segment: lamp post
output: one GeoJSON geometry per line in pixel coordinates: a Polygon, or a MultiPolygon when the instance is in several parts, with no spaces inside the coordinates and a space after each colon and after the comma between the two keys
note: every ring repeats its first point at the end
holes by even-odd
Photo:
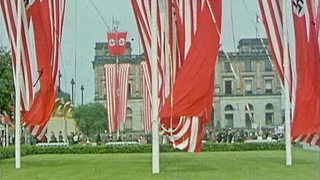
{"type": "Polygon", "coordinates": [[[70,84],[71,82],[71,88],[72,86],[71,93],[71,100],[73,104],[74,102],[74,88],[73,90],[75,83],[75,82],[73,78],[72,77],[70,84]]]}
{"type": "Polygon", "coordinates": [[[82,84],[80,90],[81,88],[81,103],[83,107],[83,94],[84,88],[82,84]]]}
{"type": "Polygon", "coordinates": [[[60,78],[61,80],[62,75],[59,69],[58,75],[58,79],[59,77],[58,82],[58,92],[62,91],[61,90],[61,83],[60,78]]]}

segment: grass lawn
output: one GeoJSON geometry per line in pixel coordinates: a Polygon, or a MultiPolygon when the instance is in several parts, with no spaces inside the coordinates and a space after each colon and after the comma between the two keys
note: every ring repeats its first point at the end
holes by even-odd
{"type": "Polygon", "coordinates": [[[74,180],[127,179],[139,179],[180,179],[187,180],[192,179],[201,180],[222,179],[231,180],[235,179],[256,180],[264,179],[281,180],[289,179],[306,180],[320,180],[320,152],[306,151],[299,149],[294,149],[292,154],[293,158],[293,166],[285,166],[285,151],[257,151],[235,152],[206,152],[194,154],[184,152],[172,153],[160,153],[160,174],[152,175],[151,164],[151,154],[145,153],[121,154],[90,154],[36,155],[32,155],[21,157],[21,169],[15,169],[14,159],[8,159],[0,160],[0,180],[63,180],[67,179],[74,180]]]}

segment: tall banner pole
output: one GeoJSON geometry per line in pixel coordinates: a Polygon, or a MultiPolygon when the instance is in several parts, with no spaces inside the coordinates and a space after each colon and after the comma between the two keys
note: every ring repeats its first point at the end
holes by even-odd
{"type": "Polygon", "coordinates": [[[21,161],[20,156],[21,158],[20,147],[20,140],[21,126],[20,121],[21,123],[20,116],[20,87],[21,67],[21,41],[22,35],[21,37],[22,21],[22,0],[18,0],[17,5],[17,33],[17,40],[16,55],[15,53],[16,59],[16,75],[15,80],[16,78],[15,85],[15,168],[18,169],[21,167],[21,161]]]}
{"type": "Polygon", "coordinates": [[[159,169],[159,134],[158,113],[158,81],[158,77],[157,56],[157,0],[152,0],[151,3],[151,75],[152,87],[151,91],[152,95],[152,118],[151,116],[152,122],[152,173],[154,174],[158,174],[160,170],[159,169]]]}
{"type": "Polygon", "coordinates": [[[289,166],[293,165],[292,164],[291,139],[291,123],[290,118],[291,120],[290,111],[290,100],[289,91],[290,71],[289,65],[288,48],[288,40],[287,27],[286,12],[287,3],[286,5],[287,0],[282,0],[282,13],[283,31],[282,36],[283,34],[283,51],[284,71],[284,80],[285,100],[285,137],[286,157],[286,165],[289,166]]]}
{"type": "MultiPolygon", "coordinates": [[[[116,118],[117,130],[117,140],[121,139],[120,138],[120,128],[119,111],[119,97],[118,92],[119,84],[118,80],[119,82],[119,62],[118,55],[116,55],[116,70],[115,81],[116,85],[115,90],[115,96],[116,114],[115,112],[116,117],[115,120],[116,118]]],[[[118,38],[117,36],[116,38],[118,38]]]]}

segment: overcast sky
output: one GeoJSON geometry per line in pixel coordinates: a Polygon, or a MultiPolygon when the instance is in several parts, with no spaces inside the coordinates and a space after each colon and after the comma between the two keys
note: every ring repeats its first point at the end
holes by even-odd
{"type": "MultiPolygon", "coordinates": [[[[80,86],[84,85],[84,104],[93,102],[94,94],[94,73],[92,65],[94,58],[94,52],[95,42],[99,42],[106,41],[106,32],[109,30],[107,26],[111,27],[112,19],[119,21],[119,31],[128,31],[128,41],[132,42],[133,54],[138,54],[139,41],[138,32],[131,5],[130,0],[67,0],[62,42],[62,59],[60,65],[60,69],[62,74],[61,83],[62,90],[71,93],[71,78],[74,78],[76,83],[75,88],[75,102],[77,105],[81,104],[81,93],[80,86]]],[[[256,32],[256,16],[259,12],[257,0],[223,0],[222,38],[222,48],[226,51],[233,51],[237,45],[237,41],[242,38],[254,38],[258,35],[258,37],[265,37],[265,33],[262,24],[258,24],[258,34],[256,32]],[[232,13],[233,21],[231,17],[232,13]]],[[[1,21],[0,33],[1,37],[0,44],[7,46],[7,38],[3,22],[1,21]]]]}

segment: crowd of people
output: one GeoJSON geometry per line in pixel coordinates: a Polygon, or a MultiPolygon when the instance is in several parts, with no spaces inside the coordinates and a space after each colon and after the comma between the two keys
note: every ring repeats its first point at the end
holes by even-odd
{"type": "MultiPolygon", "coordinates": [[[[241,143],[247,140],[262,139],[273,139],[278,141],[283,139],[283,134],[278,134],[270,129],[255,130],[251,129],[252,130],[239,129],[224,128],[220,129],[205,129],[203,140],[207,142],[218,143],[241,143]]],[[[98,133],[91,137],[89,137],[81,132],[75,133],[72,132],[68,137],[68,142],[71,144],[80,144],[89,145],[94,144],[99,145],[104,144],[110,142],[126,142],[124,141],[137,142],[143,144],[151,143],[152,138],[151,134],[130,134],[122,133],[118,136],[112,134],[102,133],[98,133]]],[[[62,132],[60,130],[59,134],[58,139],[55,137],[54,132],[51,132],[51,137],[49,142],[67,142],[63,138],[62,132]]],[[[168,138],[163,138],[163,143],[169,142],[168,138]]]]}
{"type": "Polygon", "coordinates": [[[255,130],[251,129],[251,130],[240,129],[222,128],[223,129],[213,130],[214,129],[209,130],[209,129],[205,130],[204,136],[203,140],[215,143],[232,143],[236,142],[237,143],[245,142],[246,140],[263,139],[273,139],[279,141],[280,141],[284,138],[284,134],[282,133],[277,133],[270,129],[255,130]]]}
{"type": "MultiPolygon", "coordinates": [[[[118,136],[114,134],[104,133],[98,133],[90,137],[80,132],[75,133],[71,132],[67,137],[67,139],[64,138],[64,134],[60,130],[57,137],[53,131],[51,131],[51,134],[47,134],[46,138],[43,142],[50,143],[68,143],[71,145],[81,144],[84,145],[100,145],[105,144],[109,142],[137,142],[140,144],[147,144],[152,143],[152,135],[150,134],[136,133],[132,134],[120,133],[118,136]]],[[[284,134],[275,132],[271,129],[262,129],[258,130],[250,129],[240,129],[222,128],[220,129],[206,129],[204,132],[203,140],[207,142],[218,143],[241,143],[247,140],[262,139],[271,139],[281,141],[284,139],[284,134]]],[[[36,138],[30,137],[30,144],[40,143],[41,141],[37,140],[36,138]]],[[[167,137],[162,137],[161,140],[162,143],[170,143],[169,138],[167,137]]],[[[5,143],[5,137],[0,136],[0,146],[5,143]]],[[[21,143],[25,145],[25,138],[23,135],[21,138],[21,143]]],[[[14,145],[14,135],[9,143],[14,145]]]]}

